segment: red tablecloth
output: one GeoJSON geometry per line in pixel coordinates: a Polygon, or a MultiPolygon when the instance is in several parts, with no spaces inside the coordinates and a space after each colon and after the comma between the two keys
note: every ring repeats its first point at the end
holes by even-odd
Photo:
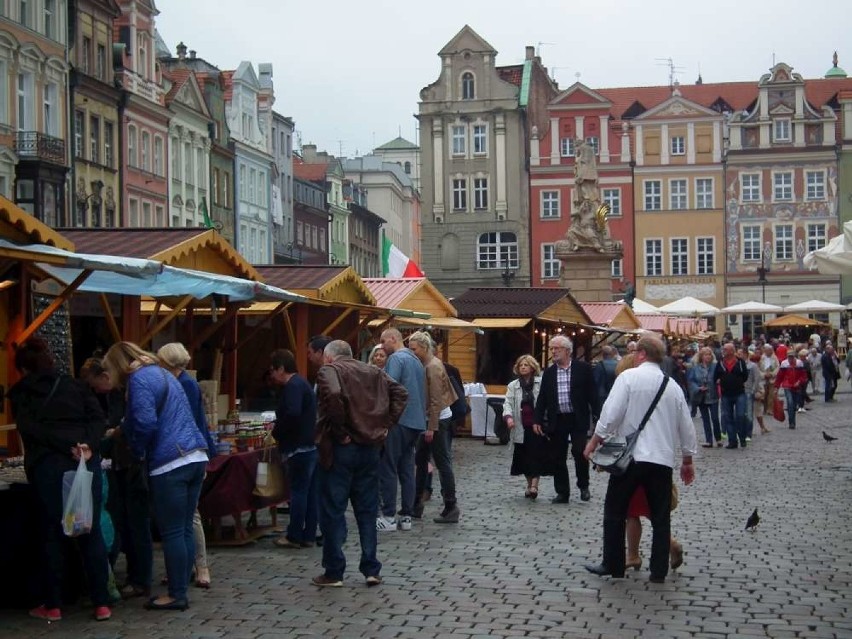
{"type": "Polygon", "coordinates": [[[289,495],[289,486],[281,499],[259,497],[253,494],[256,479],[257,465],[261,458],[263,451],[258,450],[242,453],[215,456],[207,465],[207,475],[203,484],[199,504],[199,511],[204,518],[217,518],[271,506],[286,500],[289,495]]]}

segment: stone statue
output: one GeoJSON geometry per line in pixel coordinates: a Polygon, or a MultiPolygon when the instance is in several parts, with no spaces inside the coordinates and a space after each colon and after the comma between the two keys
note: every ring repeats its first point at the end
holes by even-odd
{"type": "Polygon", "coordinates": [[[574,209],[571,216],[571,224],[564,240],[558,243],[557,252],[564,251],[572,252],[584,249],[589,249],[599,252],[609,252],[617,250],[617,246],[609,237],[606,219],[610,207],[601,203],[597,184],[598,178],[594,147],[583,140],[577,139],[575,143],[575,190],[574,209]]]}

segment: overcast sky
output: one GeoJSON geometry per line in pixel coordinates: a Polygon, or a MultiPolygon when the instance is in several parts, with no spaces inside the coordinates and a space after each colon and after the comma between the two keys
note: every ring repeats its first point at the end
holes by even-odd
{"type": "Polygon", "coordinates": [[[419,90],[437,79],[440,69],[437,53],[466,23],[498,50],[497,65],[522,63],[526,44],[538,47],[542,60],[564,89],[578,79],[593,88],[668,84],[668,57],[674,61],[680,83],[694,83],[700,71],[705,82],[756,81],[776,61],[785,61],[806,78],[821,78],[831,65],[832,53],[838,50],[840,65],[852,74],[852,41],[849,37],[852,3],[847,0],[717,0],[709,3],[692,0],[436,0],[246,0],[223,2],[208,0],[158,0],[157,28],[171,50],[181,41],[220,69],[235,69],[242,60],[274,64],[275,110],[294,119],[303,144],[316,143],[320,150],[350,157],[365,153],[400,134],[415,142],[419,90]]]}

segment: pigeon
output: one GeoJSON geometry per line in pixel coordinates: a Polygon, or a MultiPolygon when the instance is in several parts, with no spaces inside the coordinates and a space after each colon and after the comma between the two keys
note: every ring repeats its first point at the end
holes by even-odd
{"type": "Polygon", "coordinates": [[[754,531],[758,525],[760,521],[757,508],[755,508],[752,514],[748,518],[745,528],[746,531],[754,531]]]}
{"type": "Polygon", "coordinates": [[[831,442],[836,440],[839,438],[830,435],[823,431],[822,433],[823,439],[827,442],[831,442]]]}

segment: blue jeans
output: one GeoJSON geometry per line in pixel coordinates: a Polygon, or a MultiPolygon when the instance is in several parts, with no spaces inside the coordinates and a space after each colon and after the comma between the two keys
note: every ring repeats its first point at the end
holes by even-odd
{"type": "Polygon", "coordinates": [[[385,441],[380,463],[379,480],[379,488],[382,499],[382,514],[386,517],[394,517],[396,513],[397,493],[397,483],[399,483],[401,494],[401,515],[412,516],[415,497],[415,444],[418,437],[423,431],[410,428],[398,424],[391,428],[385,441]]]}
{"type": "Polygon", "coordinates": [[[195,548],[193,526],[193,516],[197,507],[207,462],[196,462],[179,467],[163,474],[149,477],[149,483],[152,500],[152,509],[162,540],[162,544],[168,581],[168,593],[171,598],[180,601],[186,601],[188,585],[195,558],[195,548]]]}
{"type": "Polygon", "coordinates": [[[709,404],[698,404],[698,408],[700,412],[705,435],[706,443],[711,444],[721,441],[721,429],[719,419],[719,411],[718,402],[714,402],[709,404]]]}
{"type": "Polygon", "coordinates": [[[800,400],[800,391],[794,390],[790,388],[784,388],[789,428],[796,428],[796,419],[797,409],[799,408],[800,400]]]}
{"type": "Polygon", "coordinates": [[[735,447],[738,445],[746,446],[746,422],[745,418],[746,412],[746,393],[740,393],[739,395],[731,396],[722,395],[720,402],[721,406],[722,424],[728,436],[728,446],[735,447]]]}
{"type": "Polygon", "coordinates": [[[318,512],[317,487],[318,476],[316,472],[318,456],[318,450],[296,453],[287,459],[290,487],[290,521],[287,529],[286,538],[296,543],[313,543],[316,537],[318,512]]]}
{"type": "Polygon", "coordinates": [[[346,560],[342,549],[347,537],[346,513],[347,505],[350,499],[358,528],[361,548],[360,572],[365,576],[379,576],[382,565],[377,558],[377,535],[375,518],[378,506],[378,488],[379,448],[352,443],[334,445],[332,466],[328,469],[318,468],[320,497],[320,527],[324,538],[322,563],[327,578],[342,579],[346,568],[346,560]]]}

